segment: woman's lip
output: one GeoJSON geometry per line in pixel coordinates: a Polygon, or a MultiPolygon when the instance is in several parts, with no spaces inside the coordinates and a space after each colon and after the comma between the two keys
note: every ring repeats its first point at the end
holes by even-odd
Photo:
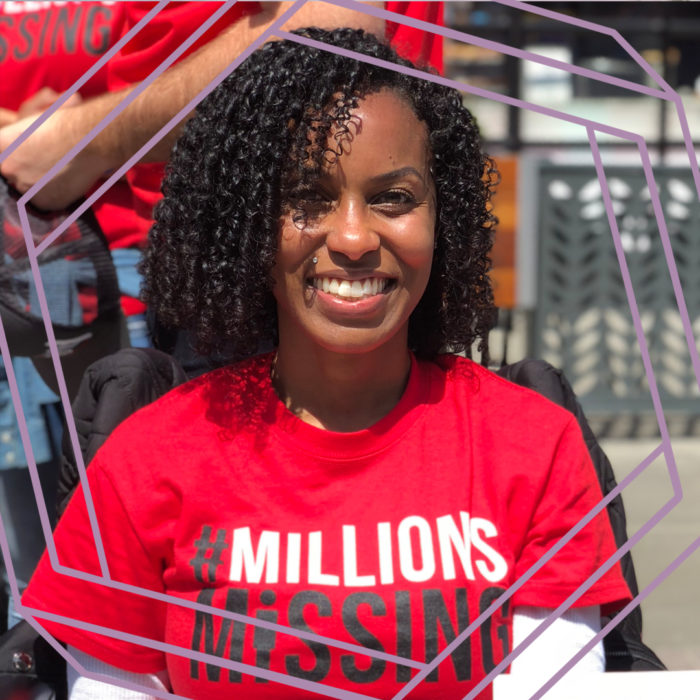
{"type": "Polygon", "coordinates": [[[372,315],[382,308],[386,302],[389,293],[394,287],[389,287],[382,292],[368,297],[358,298],[347,298],[328,293],[311,286],[315,302],[324,310],[331,314],[337,314],[351,316],[355,317],[372,315]]]}

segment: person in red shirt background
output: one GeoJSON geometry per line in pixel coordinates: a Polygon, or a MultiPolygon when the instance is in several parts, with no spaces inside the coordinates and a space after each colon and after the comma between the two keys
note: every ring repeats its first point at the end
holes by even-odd
{"type": "MultiPolygon", "coordinates": [[[[88,70],[118,40],[126,18],[124,4],[108,2],[0,2],[0,127],[31,121],[88,70]]],[[[11,549],[13,566],[20,590],[24,588],[44,547],[43,536],[33,508],[34,497],[27,470],[27,460],[22,445],[3,364],[0,359],[0,506],[11,549]]],[[[55,494],[59,467],[56,455],[61,436],[61,412],[58,398],[41,379],[29,358],[15,357],[13,363],[33,451],[49,514],[54,517],[55,494]]],[[[106,236],[115,243],[137,225],[130,189],[126,182],[118,182],[94,207],[106,236]]],[[[101,70],[86,82],[67,104],[73,107],[108,91],[107,70],[101,70]]],[[[8,625],[12,627],[19,619],[11,600],[8,609],[8,625]]],[[[6,593],[9,599],[9,582],[5,579],[6,593]]]]}

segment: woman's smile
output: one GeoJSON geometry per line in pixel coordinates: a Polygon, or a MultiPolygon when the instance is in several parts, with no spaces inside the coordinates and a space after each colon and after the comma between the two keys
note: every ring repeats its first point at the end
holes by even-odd
{"type": "Polygon", "coordinates": [[[395,281],[386,278],[368,277],[351,280],[331,277],[313,278],[310,290],[313,302],[332,320],[349,325],[362,319],[369,319],[385,312],[388,296],[395,287],[395,281]]]}
{"type": "Polygon", "coordinates": [[[314,289],[346,301],[354,301],[374,297],[389,290],[394,280],[383,277],[368,277],[352,280],[330,276],[322,276],[309,279],[308,284],[314,289]]]}

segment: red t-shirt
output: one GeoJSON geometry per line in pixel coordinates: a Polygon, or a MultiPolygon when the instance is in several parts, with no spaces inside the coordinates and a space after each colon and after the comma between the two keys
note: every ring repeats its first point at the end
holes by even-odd
{"type": "MultiPolygon", "coordinates": [[[[511,384],[467,360],[447,356],[438,363],[413,361],[408,385],[396,408],[371,428],[350,434],[325,431],[299,421],[278,399],[269,379],[271,356],[267,355],[193,380],[130,417],[113,434],[89,467],[90,486],[111,576],[113,580],[421,662],[431,660],[602,499],[595,473],[574,416],[533,392],[511,384]]],[[[23,604],[166,643],[379,698],[391,698],[416,672],[409,667],[235,621],[55,574],[45,554],[23,598],[23,604]]],[[[513,606],[557,607],[616,550],[605,510],[533,576],[409,696],[418,700],[461,699],[510,649],[513,606]]],[[[155,672],[167,666],[175,694],[192,698],[289,699],[310,697],[307,692],[197,661],[47,622],[46,626],[55,636],[106,662],[136,672],[155,672]]],[[[79,490],[58,525],[54,538],[62,565],[100,574],[84,500],[79,490]]],[[[617,564],[599,579],[574,605],[616,609],[631,598],[617,564]]]]}
{"type": "MultiPolygon", "coordinates": [[[[124,4],[111,2],[0,2],[0,106],[15,111],[28,98],[47,85],[59,93],[66,90],[94,64],[119,38],[124,18],[124,4]]],[[[107,90],[107,71],[102,69],[78,91],[86,98],[101,94],[107,90]]]]}
{"type": "MultiPolygon", "coordinates": [[[[386,37],[396,49],[400,55],[411,60],[416,64],[430,66],[443,73],[443,40],[442,36],[394,22],[386,22],[386,37]]],[[[385,8],[390,11],[395,12],[410,18],[420,20],[441,26],[444,26],[444,2],[391,1],[385,2],[385,8]]]]}

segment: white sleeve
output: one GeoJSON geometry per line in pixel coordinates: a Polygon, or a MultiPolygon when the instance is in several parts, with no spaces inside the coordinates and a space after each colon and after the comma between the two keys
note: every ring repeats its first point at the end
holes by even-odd
{"type": "MultiPolygon", "coordinates": [[[[533,693],[565,664],[587,643],[591,640],[600,629],[600,609],[598,605],[567,610],[557,619],[520,654],[511,664],[511,676],[517,676],[533,693]]],[[[543,697],[548,699],[565,696],[557,694],[558,686],[560,694],[567,681],[580,682],[580,675],[603,672],[605,668],[605,659],[602,641],[600,641],[543,697]]],[[[513,650],[553,611],[548,608],[520,606],[513,610],[513,650]]]]}
{"type": "MultiPolygon", "coordinates": [[[[154,696],[143,692],[128,689],[79,675],[71,665],[67,663],[68,700],[154,700],[154,696]]],[[[69,645],[68,651],[87,671],[111,677],[117,682],[121,680],[138,684],[147,688],[168,691],[168,676],[165,670],[156,674],[141,674],[129,672],[107,664],[69,645]]]]}

